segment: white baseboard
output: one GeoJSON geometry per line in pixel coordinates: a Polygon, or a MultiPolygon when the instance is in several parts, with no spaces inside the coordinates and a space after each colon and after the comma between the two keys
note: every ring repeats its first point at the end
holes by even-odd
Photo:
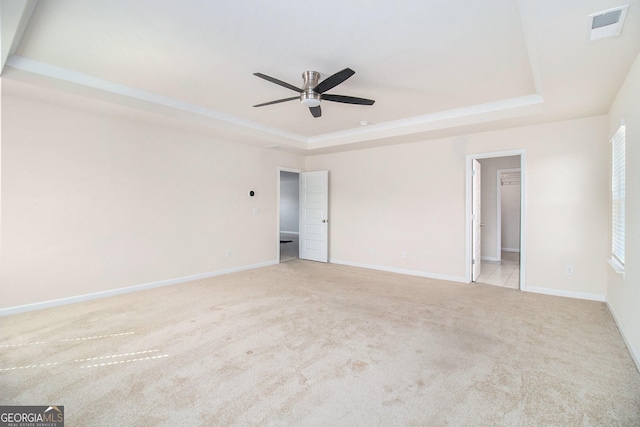
{"type": "Polygon", "coordinates": [[[364,264],[334,259],[330,259],[329,262],[331,263],[343,265],[363,268],[383,271],[414,276],[436,279],[441,280],[465,283],[469,283],[464,277],[452,276],[435,274],[426,272],[388,267],[368,264],[364,264]]]}
{"type": "Polygon", "coordinates": [[[520,251],[520,249],[518,248],[508,248],[502,247],[501,250],[505,252],[512,252],[519,253],[520,251]]]}
{"type": "Polygon", "coordinates": [[[150,289],[178,284],[191,281],[213,277],[278,264],[278,261],[270,261],[266,262],[211,272],[199,274],[144,284],[87,294],[47,301],[0,309],[0,317],[10,315],[70,304],[80,302],[150,289]]]}
{"type": "Polygon", "coordinates": [[[601,302],[605,302],[605,295],[583,293],[570,291],[566,291],[553,289],[527,286],[525,291],[529,292],[549,295],[565,297],[587,300],[597,301],[601,302]]]}
{"type": "Polygon", "coordinates": [[[638,371],[640,372],[640,358],[638,354],[634,350],[626,336],[625,332],[617,318],[614,311],[608,301],[606,301],[606,305],[617,327],[634,362],[638,371]]]}
{"type": "Polygon", "coordinates": [[[496,257],[482,256],[481,255],[481,260],[484,261],[489,261],[498,262],[502,260],[496,257]]]}

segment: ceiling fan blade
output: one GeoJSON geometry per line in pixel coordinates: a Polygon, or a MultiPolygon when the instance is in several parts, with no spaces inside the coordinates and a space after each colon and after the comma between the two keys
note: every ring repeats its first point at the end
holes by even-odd
{"type": "Polygon", "coordinates": [[[261,78],[273,83],[284,87],[295,91],[301,93],[303,92],[303,90],[295,86],[290,84],[274,78],[261,73],[254,73],[254,75],[261,78]]]}
{"type": "Polygon", "coordinates": [[[319,83],[313,90],[318,93],[322,93],[327,91],[340,84],[356,73],[349,68],[346,68],[338,72],[319,83]]]}
{"type": "Polygon", "coordinates": [[[295,97],[286,98],[272,101],[259,104],[255,105],[252,106],[254,107],[259,107],[285,102],[293,100],[299,100],[300,98],[299,96],[295,96],[295,97]]]}
{"type": "Polygon", "coordinates": [[[355,97],[339,95],[326,94],[322,94],[320,99],[324,100],[343,103],[351,104],[366,105],[373,105],[375,101],[373,100],[355,97]]]}
{"type": "Polygon", "coordinates": [[[319,106],[315,106],[317,107],[309,107],[309,109],[314,118],[317,118],[321,116],[321,107],[319,106]]]}

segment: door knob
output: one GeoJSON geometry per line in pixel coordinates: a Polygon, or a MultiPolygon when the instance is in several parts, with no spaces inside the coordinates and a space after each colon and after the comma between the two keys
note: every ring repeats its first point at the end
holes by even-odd
{"type": "Polygon", "coordinates": [[[322,223],[328,223],[328,220],[324,219],[323,218],[322,223]]]}

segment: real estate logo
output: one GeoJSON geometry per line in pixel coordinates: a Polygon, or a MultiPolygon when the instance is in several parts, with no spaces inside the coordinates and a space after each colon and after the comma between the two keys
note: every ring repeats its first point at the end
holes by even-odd
{"type": "Polygon", "coordinates": [[[64,406],[0,406],[0,427],[64,427],[64,406]]]}

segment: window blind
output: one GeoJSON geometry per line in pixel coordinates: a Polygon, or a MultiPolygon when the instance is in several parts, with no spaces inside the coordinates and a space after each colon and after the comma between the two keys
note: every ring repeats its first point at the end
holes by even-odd
{"type": "Polygon", "coordinates": [[[612,255],[623,267],[625,262],[625,161],[625,126],[621,126],[611,140],[612,144],[612,250],[612,255]]]}

